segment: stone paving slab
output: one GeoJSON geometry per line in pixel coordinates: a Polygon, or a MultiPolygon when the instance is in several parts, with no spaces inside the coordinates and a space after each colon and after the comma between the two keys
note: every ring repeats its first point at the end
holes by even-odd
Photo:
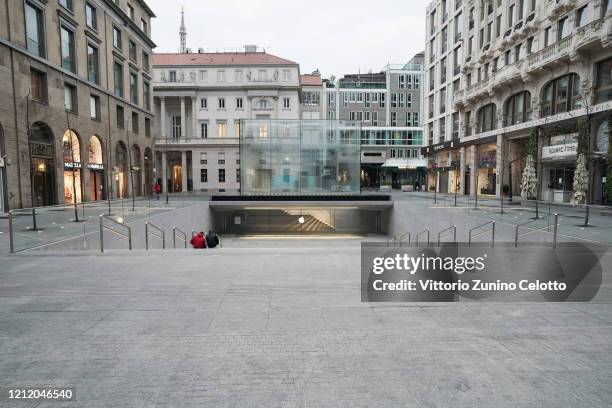
{"type": "MultiPolygon", "coordinates": [[[[0,258],[0,385],[76,384],[78,400],[61,406],[88,407],[440,407],[607,407],[612,405],[612,298],[611,291],[592,304],[496,303],[469,302],[450,304],[405,303],[365,304],[360,302],[359,241],[347,240],[328,248],[302,246],[227,248],[213,252],[175,251],[88,253],[68,256],[58,253],[20,255],[0,258]]],[[[58,403],[1,403],[1,407],[53,407],[58,403]]],[[[605,269],[604,290],[612,287],[611,270],[605,269]]]]}

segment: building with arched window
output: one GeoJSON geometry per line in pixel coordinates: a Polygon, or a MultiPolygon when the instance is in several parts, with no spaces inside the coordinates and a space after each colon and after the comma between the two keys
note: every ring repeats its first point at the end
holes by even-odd
{"type": "MultiPolygon", "coordinates": [[[[151,57],[155,45],[151,39],[151,19],[156,17],[145,1],[103,0],[82,2],[25,0],[4,2],[0,6],[0,21],[11,21],[10,25],[3,24],[0,33],[0,103],[0,159],[0,212],[12,209],[91,201],[118,196],[110,178],[117,141],[139,146],[138,164],[143,162],[144,148],[153,148],[152,76],[151,57]]],[[[143,194],[145,180],[152,180],[153,167],[149,166],[149,175],[142,171],[125,188],[124,194],[143,194]]]]}
{"type": "MultiPolygon", "coordinates": [[[[492,194],[498,196],[520,196],[520,183],[528,155],[535,156],[539,199],[562,202],[568,202],[573,193],[573,181],[578,149],[586,155],[589,175],[588,202],[593,204],[610,203],[611,197],[605,197],[607,164],[604,151],[604,124],[612,111],[612,43],[607,31],[612,21],[612,1],[594,1],[550,2],[527,0],[500,0],[491,8],[488,2],[464,3],[463,40],[463,54],[460,64],[460,85],[452,92],[453,107],[459,113],[460,138],[456,145],[460,152],[460,165],[463,183],[460,192],[471,195],[492,194]]],[[[443,0],[435,0],[428,8],[430,14],[445,4],[443,0]]]]}

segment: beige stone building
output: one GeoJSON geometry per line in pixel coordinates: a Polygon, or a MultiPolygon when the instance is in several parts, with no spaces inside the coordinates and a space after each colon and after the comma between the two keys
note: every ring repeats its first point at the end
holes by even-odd
{"type": "Polygon", "coordinates": [[[49,1],[25,0],[0,2],[0,161],[0,212],[15,208],[100,200],[109,197],[126,197],[133,193],[140,195],[151,192],[153,176],[153,131],[151,55],[155,46],[150,37],[152,11],[143,0],[53,0],[49,1]]]}
{"type": "Polygon", "coordinates": [[[571,196],[578,147],[581,142],[588,161],[589,178],[588,203],[606,203],[605,190],[607,167],[605,156],[608,146],[608,122],[612,108],[612,0],[497,0],[479,1],[464,1],[463,52],[460,89],[454,92],[453,103],[461,116],[460,142],[451,147],[460,164],[460,193],[499,196],[511,192],[520,195],[520,182],[527,154],[536,151],[539,199],[568,203],[571,196]],[[588,129],[580,125],[585,118],[588,129]]]}

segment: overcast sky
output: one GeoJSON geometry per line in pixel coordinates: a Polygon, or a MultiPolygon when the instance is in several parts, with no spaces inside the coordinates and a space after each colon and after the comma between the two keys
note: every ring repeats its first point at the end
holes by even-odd
{"type": "Polygon", "coordinates": [[[155,52],[177,52],[179,48],[180,7],[184,5],[187,31],[187,46],[195,51],[201,46],[209,51],[240,48],[246,44],[254,44],[265,48],[267,52],[299,63],[303,74],[319,69],[325,77],[333,74],[339,77],[345,74],[380,70],[388,63],[405,63],[416,53],[424,50],[425,32],[425,7],[430,0],[228,0],[210,2],[199,0],[148,0],[147,2],[158,17],[152,21],[153,39],[158,46],[155,52]]]}

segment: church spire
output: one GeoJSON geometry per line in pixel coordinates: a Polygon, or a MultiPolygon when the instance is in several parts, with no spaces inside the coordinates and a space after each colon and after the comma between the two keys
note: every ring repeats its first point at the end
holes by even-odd
{"type": "Polygon", "coordinates": [[[181,10],[181,24],[179,32],[180,38],[180,52],[182,53],[186,53],[187,49],[186,44],[186,39],[187,33],[185,25],[184,14],[184,7],[182,7],[181,10]]]}

